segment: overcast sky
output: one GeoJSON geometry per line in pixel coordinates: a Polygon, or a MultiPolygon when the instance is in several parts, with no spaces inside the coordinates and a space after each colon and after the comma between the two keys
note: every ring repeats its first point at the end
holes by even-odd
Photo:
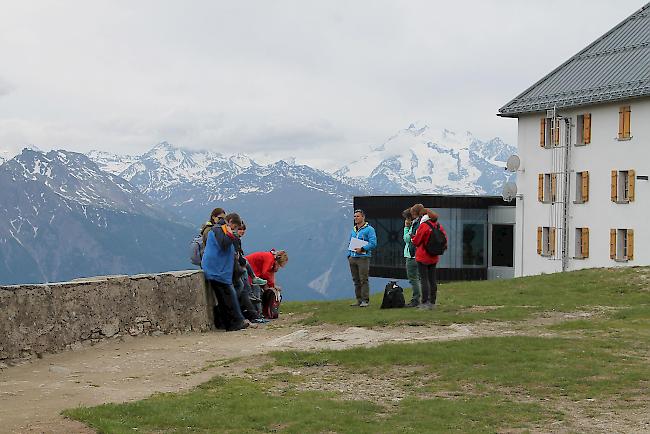
{"type": "Polygon", "coordinates": [[[497,136],[516,145],[516,121],[494,116],[501,106],[643,5],[642,0],[566,0],[384,1],[378,0],[212,1],[110,0],[56,1],[0,0],[0,149],[14,150],[31,143],[43,149],[60,148],[82,151],[99,149],[120,153],[142,153],[162,139],[186,147],[277,158],[296,156],[300,161],[328,167],[364,151],[417,120],[433,128],[472,132],[481,139],[497,136]]]}

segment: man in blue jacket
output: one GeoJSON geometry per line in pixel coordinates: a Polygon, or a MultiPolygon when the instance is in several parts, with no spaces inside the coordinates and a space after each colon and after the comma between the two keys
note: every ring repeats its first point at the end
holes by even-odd
{"type": "Polygon", "coordinates": [[[243,329],[248,325],[238,311],[239,307],[232,296],[233,276],[235,256],[235,246],[236,238],[233,232],[237,230],[241,224],[241,219],[238,214],[233,213],[226,216],[225,220],[214,225],[208,234],[201,265],[209,286],[214,292],[218,302],[218,312],[224,323],[226,330],[231,331],[243,329]]]}
{"type": "Polygon", "coordinates": [[[352,250],[348,250],[348,259],[352,277],[355,288],[356,302],[351,306],[367,307],[369,304],[369,283],[368,283],[370,259],[372,250],[376,248],[377,244],[376,234],[374,228],[365,221],[365,214],[362,210],[358,209],[354,211],[354,224],[350,236],[350,241],[354,238],[367,242],[364,247],[352,250]]]}

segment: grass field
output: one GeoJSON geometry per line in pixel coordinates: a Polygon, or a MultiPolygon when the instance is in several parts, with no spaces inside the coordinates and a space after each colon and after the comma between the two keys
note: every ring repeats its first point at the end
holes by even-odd
{"type": "Polygon", "coordinates": [[[510,334],[445,341],[390,344],[369,348],[310,352],[288,351],[271,353],[264,362],[247,369],[245,375],[222,375],[188,393],[157,395],[139,402],[67,410],[65,414],[106,433],[167,432],[392,433],[451,432],[625,432],[650,430],[650,272],[648,268],[593,270],[500,281],[444,284],[440,286],[439,309],[429,313],[412,309],[380,310],[378,296],[367,309],[347,307],[349,301],[283,304],[283,313],[293,313],[303,325],[325,324],[372,327],[445,325],[453,323],[504,323],[513,326],[510,334]],[[550,312],[585,313],[584,317],[547,324],[534,322],[535,318],[550,312]]]}

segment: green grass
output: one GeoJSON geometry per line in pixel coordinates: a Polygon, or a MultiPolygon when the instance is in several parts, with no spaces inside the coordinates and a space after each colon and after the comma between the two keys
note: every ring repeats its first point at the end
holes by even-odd
{"type": "Polygon", "coordinates": [[[594,270],[501,281],[444,284],[440,289],[441,310],[426,313],[410,309],[379,310],[379,297],[374,297],[371,309],[349,308],[346,301],[283,304],[283,310],[305,315],[305,322],[365,326],[510,320],[514,321],[547,311],[597,311],[596,315],[546,326],[530,324],[522,329],[532,335],[512,335],[414,343],[388,344],[372,348],[356,348],[340,351],[297,352],[289,351],[272,353],[273,362],[247,372],[258,380],[219,377],[187,393],[156,395],[141,401],[67,410],[64,414],[106,433],[158,432],[295,433],[493,432],[507,430],[580,431],[568,421],[575,416],[566,405],[590,401],[587,414],[607,414],[612,407],[624,412],[635,398],[645,395],[650,383],[650,294],[646,280],[648,269],[594,270]],[[335,392],[302,391],[300,386],[316,373],[331,373],[345,383],[361,375],[390,383],[404,392],[405,398],[398,403],[377,401],[359,390],[360,398],[352,401],[335,392]],[[474,306],[502,306],[488,311],[470,310],[474,306]],[[266,373],[274,365],[274,373],[266,373]]]}
{"type": "MultiPolygon", "coordinates": [[[[348,306],[351,300],[340,300],[328,302],[290,302],[282,304],[282,312],[306,316],[301,322],[307,325],[313,325],[326,323],[364,327],[385,326],[396,324],[433,324],[469,323],[479,321],[515,321],[524,319],[539,312],[550,311],[568,312],[592,309],[599,306],[622,307],[650,304],[650,291],[639,290],[649,285],[642,277],[650,274],[647,268],[621,268],[588,270],[505,280],[448,283],[439,285],[438,294],[438,308],[434,313],[412,309],[380,309],[382,294],[372,295],[370,307],[361,309],[348,306]],[[472,311],[474,306],[488,306],[493,308],[486,311],[472,311]]],[[[405,296],[410,295],[410,289],[406,289],[405,296]]]]}

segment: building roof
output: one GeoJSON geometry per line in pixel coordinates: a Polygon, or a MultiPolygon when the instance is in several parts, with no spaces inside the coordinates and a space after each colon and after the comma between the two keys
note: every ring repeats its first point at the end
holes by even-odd
{"type": "Polygon", "coordinates": [[[551,72],[500,109],[498,115],[506,117],[516,117],[521,114],[543,111],[554,107],[565,108],[646,96],[650,96],[650,3],[647,4],[551,72]]]}

